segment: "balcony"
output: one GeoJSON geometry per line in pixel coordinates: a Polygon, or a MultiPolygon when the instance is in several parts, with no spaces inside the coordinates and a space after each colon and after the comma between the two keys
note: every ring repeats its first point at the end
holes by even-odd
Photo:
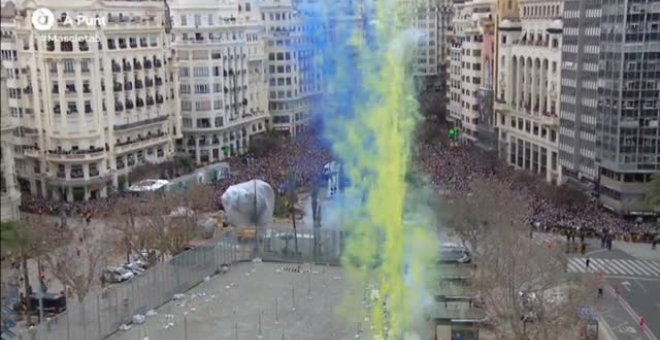
{"type": "Polygon", "coordinates": [[[132,70],[132,68],[130,64],[131,63],[124,63],[123,68],[124,72],[128,72],[132,70]]]}
{"type": "Polygon", "coordinates": [[[57,177],[48,179],[49,185],[70,187],[86,185],[94,183],[102,183],[108,180],[113,172],[109,172],[101,176],[96,169],[96,175],[92,175],[85,177],[82,170],[75,170],[77,171],[72,171],[69,178],[66,178],[66,174],[63,172],[58,172],[57,177]]]}
{"type": "Polygon", "coordinates": [[[125,106],[127,110],[132,110],[134,107],[133,101],[129,99],[127,99],[125,103],[125,106]]]}
{"type": "Polygon", "coordinates": [[[143,88],[143,84],[141,80],[137,79],[136,81],[135,79],[135,88],[137,89],[141,89],[143,88]]]}
{"type": "Polygon", "coordinates": [[[156,103],[158,104],[162,104],[164,102],[163,97],[162,95],[158,94],[156,94],[156,103]]]}
{"type": "MultiPolygon", "coordinates": [[[[123,153],[128,152],[132,150],[150,147],[169,141],[169,137],[166,133],[162,132],[160,133],[148,135],[139,139],[122,142],[115,144],[115,151],[119,153],[123,153]]],[[[131,165],[130,163],[131,161],[129,159],[129,166],[131,165]]]]}
{"type": "Polygon", "coordinates": [[[120,72],[121,70],[121,69],[120,65],[114,62],[112,64],[112,71],[115,72],[120,72]]]}
{"type": "Polygon", "coordinates": [[[126,84],[125,82],[124,89],[125,90],[132,90],[133,88],[133,86],[131,82],[127,82],[126,84]]]}
{"type": "Polygon", "coordinates": [[[140,108],[144,107],[144,100],[142,98],[138,97],[136,99],[136,107],[140,108]]]}
{"type": "Polygon", "coordinates": [[[67,151],[59,150],[49,150],[46,156],[49,160],[60,161],[73,161],[90,160],[94,160],[103,158],[105,154],[105,150],[102,148],[95,148],[88,150],[71,150],[67,151]]]}
{"type": "Polygon", "coordinates": [[[122,112],[124,108],[123,104],[120,102],[115,102],[115,111],[120,112],[122,112]]]}
{"type": "Polygon", "coordinates": [[[154,62],[154,64],[155,68],[159,68],[162,67],[162,63],[159,59],[155,59],[154,62]]]}
{"type": "Polygon", "coordinates": [[[23,154],[28,157],[40,157],[41,155],[40,149],[34,146],[23,146],[23,154]]]}
{"type": "Polygon", "coordinates": [[[114,125],[114,130],[124,130],[133,128],[138,127],[144,127],[148,125],[165,121],[168,119],[168,115],[164,115],[164,116],[157,117],[126,124],[114,125]]]}
{"type": "Polygon", "coordinates": [[[145,69],[151,69],[152,67],[152,62],[150,60],[146,60],[145,59],[144,64],[145,69]]]}
{"type": "Polygon", "coordinates": [[[135,61],[134,64],[135,71],[136,70],[142,70],[142,66],[140,62],[139,61],[135,61]]]}
{"type": "Polygon", "coordinates": [[[158,77],[155,77],[155,82],[156,86],[162,86],[163,82],[162,78],[158,77]]]}

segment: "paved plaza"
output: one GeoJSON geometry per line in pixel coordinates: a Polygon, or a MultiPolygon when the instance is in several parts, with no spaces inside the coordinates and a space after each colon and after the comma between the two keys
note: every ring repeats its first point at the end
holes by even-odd
{"type": "Polygon", "coordinates": [[[336,308],[341,304],[344,290],[347,285],[343,271],[337,267],[302,265],[298,273],[299,266],[294,264],[266,263],[254,263],[248,262],[233,266],[228,273],[215,276],[185,294],[184,299],[171,301],[157,310],[157,315],[147,317],[147,321],[141,325],[134,325],[127,331],[120,331],[109,338],[115,340],[166,340],[257,339],[322,340],[355,339],[359,328],[366,328],[339,315],[336,308]]]}

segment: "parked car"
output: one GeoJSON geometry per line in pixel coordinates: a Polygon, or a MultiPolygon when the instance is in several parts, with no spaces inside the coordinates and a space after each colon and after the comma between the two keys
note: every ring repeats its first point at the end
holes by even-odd
{"type": "MultiPolygon", "coordinates": [[[[42,299],[43,309],[45,313],[50,314],[58,314],[66,310],[66,298],[64,294],[48,293],[44,293],[42,299]]],[[[39,302],[40,298],[37,292],[30,295],[30,313],[39,313],[39,302]]],[[[21,309],[20,302],[15,305],[15,310],[19,311],[21,309]]]]}
{"type": "Polygon", "coordinates": [[[136,275],[132,271],[122,267],[110,267],[105,269],[102,273],[101,281],[109,283],[119,283],[127,281],[133,278],[136,275]]]}
{"type": "Polygon", "coordinates": [[[122,267],[132,272],[136,276],[143,274],[145,272],[145,268],[142,264],[137,261],[135,262],[131,262],[123,265],[122,267]]]}

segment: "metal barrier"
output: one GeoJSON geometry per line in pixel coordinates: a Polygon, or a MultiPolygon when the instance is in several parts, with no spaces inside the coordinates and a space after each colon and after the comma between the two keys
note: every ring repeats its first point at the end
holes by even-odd
{"type": "Polygon", "coordinates": [[[259,246],[255,247],[256,238],[239,244],[235,234],[227,233],[214,241],[212,245],[196,247],[174,257],[169,261],[157,264],[142,274],[124,283],[111,286],[100,292],[90,293],[81,301],[73,297],[67,300],[67,311],[28,330],[17,332],[17,340],[100,340],[116,332],[122,324],[131,323],[134,314],[144,314],[151,309],[155,309],[172,299],[175,294],[184,293],[219,271],[222,265],[252,260],[255,255],[261,257],[263,261],[312,262],[327,264],[339,264],[344,240],[343,232],[335,230],[300,230],[298,234],[298,249],[297,253],[292,229],[266,229],[259,231],[259,246]],[[315,246],[314,238],[318,240],[315,246]]]}

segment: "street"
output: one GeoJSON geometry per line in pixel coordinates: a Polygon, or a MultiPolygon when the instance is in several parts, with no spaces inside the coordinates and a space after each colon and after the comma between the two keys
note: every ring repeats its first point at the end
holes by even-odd
{"type": "MultiPolygon", "coordinates": [[[[612,250],[601,248],[599,239],[586,239],[588,251],[584,255],[576,254],[569,254],[568,272],[596,275],[600,275],[607,284],[606,293],[598,305],[602,317],[619,339],[626,340],[648,339],[655,340],[660,332],[660,297],[660,263],[660,250],[653,250],[649,244],[615,241],[612,250]],[[640,321],[643,316],[644,326],[640,326],[640,321]],[[588,269],[586,263],[587,257],[590,263],[588,269]]],[[[544,242],[548,240],[560,241],[564,238],[558,235],[534,233],[534,238],[544,242]]]]}

